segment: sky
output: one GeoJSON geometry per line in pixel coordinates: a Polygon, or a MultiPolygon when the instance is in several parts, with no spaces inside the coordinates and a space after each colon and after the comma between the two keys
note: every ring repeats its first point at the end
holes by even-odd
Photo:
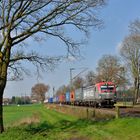
{"type": "MultiPolygon", "coordinates": [[[[84,57],[84,59],[76,61],[74,60],[69,61],[65,60],[52,72],[49,71],[42,74],[42,78],[38,79],[36,75],[32,73],[32,76],[25,76],[23,81],[8,81],[6,87],[4,95],[4,97],[21,96],[30,95],[31,93],[31,89],[37,82],[42,83],[50,85],[50,90],[48,94],[50,97],[52,94],[52,88],[55,87],[55,89],[65,84],[66,86],[70,81],[70,68],[74,68],[76,69],[71,72],[73,77],[79,73],[84,69],[82,68],[88,68],[88,71],[91,70],[95,71],[99,60],[103,55],[108,54],[115,55],[119,55],[118,48],[119,45],[123,40],[129,33],[129,29],[128,28],[129,24],[135,20],[135,19],[140,18],[140,0],[108,0],[108,4],[99,11],[99,18],[101,18],[104,22],[104,28],[103,28],[99,30],[90,30],[90,35],[88,39],[88,42],[85,46],[85,47],[81,49],[81,53],[84,57]]],[[[47,53],[47,55],[59,55],[64,54],[66,50],[61,43],[57,40],[50,38],[49,38],[44,42],[40,42],[42,43],[38,44],[29,39],[28,41],[28,45],[34,46],[41,51],[42,55],[43,54],[47,53]],[[40,45],[44,49],[40,50],[40,45]]],[[[80,36],[79,32],[73,31],[75,32],[70,32],[71,36],[75,37],[76,38],[78,36],[83,37],[83,35],[80,36]]]]}

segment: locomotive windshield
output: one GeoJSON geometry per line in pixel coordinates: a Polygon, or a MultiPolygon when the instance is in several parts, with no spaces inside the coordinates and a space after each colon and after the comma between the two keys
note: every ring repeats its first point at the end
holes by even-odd
{"type": "Polygon", "coordinates": [[[108,91],[109,90],[110,91],[114,90],[114,86],[110,85],[105,85],[101,86],[101,88],[102,92],[103,90],[108,91]]]}

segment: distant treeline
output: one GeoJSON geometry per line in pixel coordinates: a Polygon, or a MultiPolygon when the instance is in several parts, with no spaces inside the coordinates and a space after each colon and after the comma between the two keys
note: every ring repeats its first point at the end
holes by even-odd
{"type": "Polygon", "coordinates": [[[31,104],[31,98],[28,96],[22,96],[20,97],[16,96],[12,96],[12,98],[5,98],[3,99],[3,103],[4,105],[13,104],[21,104],[19,105],[24,104],[31,104]]]}

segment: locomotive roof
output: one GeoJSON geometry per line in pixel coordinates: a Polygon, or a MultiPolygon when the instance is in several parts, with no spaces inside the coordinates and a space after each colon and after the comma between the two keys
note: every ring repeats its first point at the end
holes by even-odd
{"type": "Polygon", "coordinates": [[[97,86],[106,85],[114,85],[114,83],[112,82],[100,82],[96,84],[97,86]]]}

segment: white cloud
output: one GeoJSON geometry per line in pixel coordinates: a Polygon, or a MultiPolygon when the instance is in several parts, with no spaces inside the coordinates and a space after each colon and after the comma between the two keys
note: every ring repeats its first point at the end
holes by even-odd
{"type": "Polygon", "coordinates": [[[122,46],[122,42],[119,42],[116,47],[116,52],[119,53],[122,46]]]}
{"type": "Polygon", "coordinates": [[[72,56],[68,56],[67,61],[75,61],[76,59],[76,58],[72,56]]]}

